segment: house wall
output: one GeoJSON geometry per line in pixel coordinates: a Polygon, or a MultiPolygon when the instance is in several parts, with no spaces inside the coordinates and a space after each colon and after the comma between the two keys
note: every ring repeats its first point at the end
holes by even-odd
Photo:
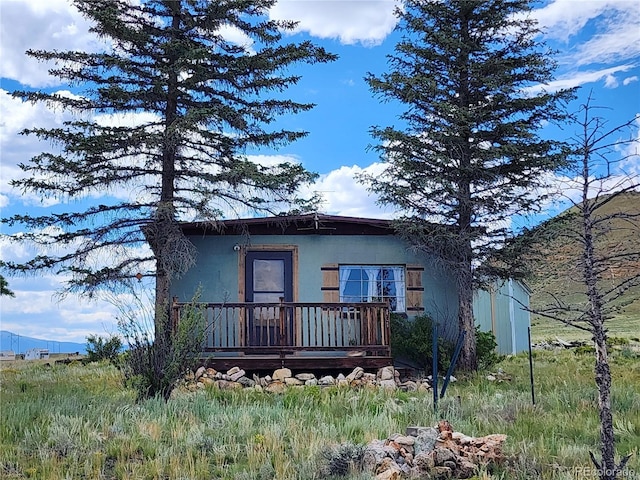
{"type": "MultiPolygon", "coordinates": [[[[296,302],[323,302],[321,266],[329,263],[338,264],[356,264],[387,265],[421,264],[425,269],[421,279],[424,288],[423,303],[426,312],[445,326],[445,331],[452,330],[455,339],[457,316],[457,296],[454,282],[451,277],[439,269],[432,259],[410,251],[402,240],[391,235],[309,235],[252,235],[248,247],[266,245],[295,245],[298,249],[298,288],[296,302]]],[[[244,245],[246,237],[235,235],[189,236],[198,251],[196,265],[174,283],[172,293],[182,301],[190,300],[201,286],[200,300],[205,302],[244,301],[239,295],[238,275],[240,251],[234,251],[234,245],[244,245]]]]}
{"type": "Polygon", "coordinates": [[[528,349],[528,329],[530,325],[530,315],[525,309],[529,304],[529,293],[526,287],[521,282],[509,280],[494,283],[490,289],[477,291],[474,296],[473,310],[476,323],[482,331],[492,331],[496,337],[497,347],[498,352],[502,354],[514,354],[528,349]]]}

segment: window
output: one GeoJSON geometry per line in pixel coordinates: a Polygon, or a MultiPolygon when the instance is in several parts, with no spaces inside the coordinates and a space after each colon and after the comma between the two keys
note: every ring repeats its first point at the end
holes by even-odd
{"type": "Polygon", "coordinates": [[[388,301],[393,312],[406,312],[405,289],[405,276],[404,267],[396,266],[364,266],[346,265],[339,267],[339,289],[341,302],[383,302],[388,301]]]}

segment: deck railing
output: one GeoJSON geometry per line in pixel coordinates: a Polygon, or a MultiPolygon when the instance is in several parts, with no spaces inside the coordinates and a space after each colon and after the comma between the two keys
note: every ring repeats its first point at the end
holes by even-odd
{"type": "MultiPolygon", "coordinates": [[[[276,353],[285,349],[292,352],[317,350],[359,352],[363,355],[386,356],[390,355],[390,335],[389,306],[385,303],[303,303],[282,301],[277,303],[200,303],[196,306],[202,311],[207,327],[205,333],[204,351],[231,351],[248,353],[276,353]]],[[[181,312],[186,304],[173,300],[174,321],[179,322],[181,312]]]]}

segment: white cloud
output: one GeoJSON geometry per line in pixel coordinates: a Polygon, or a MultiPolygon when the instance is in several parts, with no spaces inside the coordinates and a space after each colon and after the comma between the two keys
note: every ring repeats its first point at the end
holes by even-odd
{"type": "Polygon", "coordinates": [[[611,88],[618,85],[613,74],[627,71],[635,67],[631,64],[627,64],[593,71],[572,71],[545,85],[538,85],[528,88],[526,92],[534,93],[542,90],[551,91],[556,91],[562,89],[575,87],[604,80],[607,87],[611,88]]]}
{"type": "Polygon", "coordinates": [[[631,15],[631,19],[637,18],[637,3],[632,0],[581,0],[578,5],[575,0],[552,0],[546,6],[533,10],[533,15],[538,21],[540,26],[546,30],[546,36],[566,41],[571,37],[578,35],[587,24],[597,19],[601,25],[614,18],[624,20],[617,18],[631,15]]]}
{"type": "Polygon", "coordinates": [[[634,82],[638,81],[638,76],[630,76],[632,77],[628,77],[623,80],[623,85],[626,86],[634,82]]]}
{"type": "Polygon", "coordinates": [[[355,165],[351,166],[343,166],[326,174],[321,175],[310,189],[322,195],[324,201],[320,209],[323,213],[346,216],[369,218],[389,218],[393,217],[393,211],[389,208],[382,207],[376,204],[377,197],[367,191],[366,187],[355,179],[357,175],[366,174],[377,176],[383,172],[385,165],[381,163],[374,163],[364,168],[355,165]]]}
{"type": "Polygon", "coordinates": [[[576,67],[595,64],[608,64],[635,61],[640,53],[640,10],[636,1],[628,0],[589,0],[577,2],[569,0],[553,0],[544,7],[533,11],[533,16],[538,19],[540,26],[544,28],[546,38],[563,42],[569,46],[568,53],[561,58],[562,63],[576,67]],[[579,41],[588,28],[590,37],[584,41],[579,41]]]}
{"type": "Polygon", "coordinates": [[[54,277],[11,278],[8,278],[10,288],[14,291],[16,297],[3,297],[0,307],[0,313],[2,317],[2,329],[14,332],[20,335],[59,341],[86,342],[86,337],[91,334],[106,335],[117,332],[116,315],[117,311],[110,303],[101,300],[90,301],[71,296],[59,301],[56,298],[56,281],[54,277]]]}
{"type": "MultiPolygon", "coordinates": [[[[23,178],[25,174],[17,165],[21,163],[27,163],[34,156],[46,150],[51,150],[51,146],[47,143],[39,140],[34,136],[20,135],[19,133],[24,129],[37,127],[50,128],[61,126],[63,121],[71,119],[70,115],[59,110],[52,110],[42,103],[33,104],[11,96],[6,90],[0,90],[0,150],[2,154],[2,177],[0,181],[0,193],[8,197],[10,203],[18,201],[26,205],[50,206],[60,202],[55,198],[44,198],[32,193],[23,193],[8,185],[9,180],[23,178]]],[[[61,92],[65,95],[69,92],[61,92]]]]}
{"type": "Polygon", "coordinates": [[[49,76],[47,72],[51,65],[37,61],[25,55],[27,49],[37,49],[78,50],[88,52],[104,49],[104,44],[93,34],[88,31],[90,26],[87,21],[68,0],[2,0],[2,14],[0,18],[0,49],[2,53],[0,60],[0,69],[4,78],[9,78],[32,87],[42,87],[60,85],[59,79],[49,76]]]}
{"type": "Polygon", "coordinates": [[[394,13],[394,9],[398,2],[391,0],[361,0],[339,1],[315,0],[280,0],[270,11],[270,18],[280,20],[294,20],[300,22],[296,31],[305,31],[314,37],[337,39],[343,44],[350,44],[378,45],[392,32],[397,22],[394,13]]]}
{"type": "Polygon", "coordinates": [[[251,54],[255,54],[255,51],[253,47],[254,43],[253,39],[252,39],[242,31],[236,27],[227,24],[221,27],[218,32],[224,39],[236,45],[243,47],[247,52],[251,54]]]}
{"type": "Polygon", "coordinates": [[[619,83],[615,76],[610,74],[605,77],[605,87],[608,88],[615,88],[619,86],[619,83]]]}

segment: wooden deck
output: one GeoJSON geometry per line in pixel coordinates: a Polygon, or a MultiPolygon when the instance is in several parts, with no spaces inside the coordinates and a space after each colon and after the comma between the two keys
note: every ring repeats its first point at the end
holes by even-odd
{"type": "MultiPolygon", "coordinates": [[[[196,306],[203,312],[206,323],[205,337],[202,354],[203,363],[219,370],[224,370],[234,366],[253,371],[286,367],[298,370],[329,370],[353,368],[357,366],[372,369],[391,364],[389,308],[386,303],[302,303],[282,301],[278,303],[201,303],[196,306]]],[[[179,322],[181,313],[187,304],[174,300],[174,322],[179,322]]]]}

